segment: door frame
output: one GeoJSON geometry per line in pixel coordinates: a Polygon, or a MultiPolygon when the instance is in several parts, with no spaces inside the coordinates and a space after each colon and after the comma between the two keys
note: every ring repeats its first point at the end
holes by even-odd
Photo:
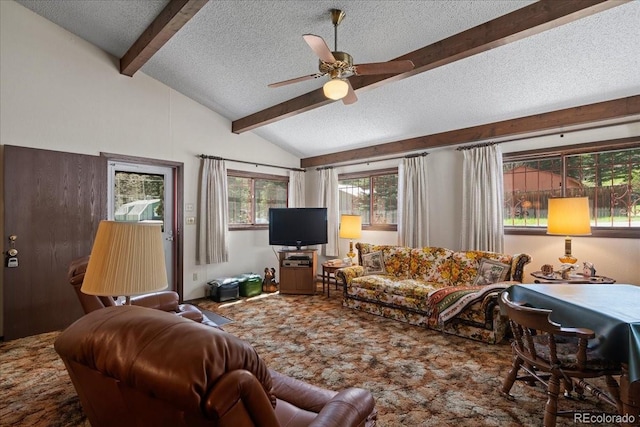
{"type": "Polygon", "coordinates": [[[116,192],[116,175],[120,172],[162,177],[163,181],[163,195],[161,196],[163,201],[162,228],[162,236],[168,283],[167,284],[171,290],[175,290],[173,286],[175,271],[174,272],[175,241],[172,224],[175,213],[174,210],[175,203],[174,202],[175,194],[174,187],[174,168],[170,167],[136,163],[109,160],[107,163],[107,219],[111,221],[117,221],[115,217],[116,213],[116,205],[115,200],[116,192]]]}
{"type": "Polygon", "coordinates": [[[173,189],[173,220],[170,225],[172,229],[174,238],[173,261],[173,283],[170,284],[170,289],[177,291],[181,303],[183,301],[184,283],[183,273],[184,265],[184,248],[183,233],[184,213],[182,207],[184,203],[184,163],[171,161],[101,152],[100,156],[104,157],[109,161],[155,166],[167,167],[172,169],[173,189]]]}

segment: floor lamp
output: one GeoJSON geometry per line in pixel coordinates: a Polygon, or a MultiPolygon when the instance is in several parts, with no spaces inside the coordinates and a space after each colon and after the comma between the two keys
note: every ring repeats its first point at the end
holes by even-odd
{"type": "Polygon", "coordinates": [[[349,251],[347,255],[351,260],[352,264],[354,264],[353,260],[356,255],[353,249],[353,240],[361,237],[361,215],[341,215],[339,238],[350,239],[349,246],[349,251]]]}
{"type": "Polygon", "coordinates": [[[570,197],[566,198],[552,198],[548,200],[548,219],[547,234],[554,235],[565,235],[565,254],[558,259],[563,263],[575,264],[577,260],[571,253],[571,236],[576,236],[591,235],[589,204],[587,197],[570,197]]]}
{"type": "Polygon", "coordinates": [[[101,221],[97,233],[81,289],[83,293],[91,295],[117,297],[125,296],[127,306],[132,296],[153,292],[165,289],[168,285],[161,228],[159,224],[134,223],[110,221],[101,221]]]}

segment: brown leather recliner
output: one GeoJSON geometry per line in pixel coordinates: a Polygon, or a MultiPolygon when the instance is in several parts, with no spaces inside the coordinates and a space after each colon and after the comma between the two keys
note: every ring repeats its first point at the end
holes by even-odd
{"type": "Polygon", "coordinates": [[[304,426],[374,426],[377,415],[373,398],[369,391],[358,388],[350,388],[337,392],[326,390],[271,371],[248,343],[226,332],[159,311],[135,306],[117,306],[94,311],[69,326],[56,340],[54,346],[66,367],[88,419],[93,427],[108,426],[277,426],[297,427],[304,426]]]}
{"type": "MultiPolygon", "coordinates": [[[[179,303],[179,295],[173,291],[162,291],[153,293],[137,296],[131,298],[131,304],[173,313],[179,316],[190,319],[197,322],[206,324],[210,326],[219,327],[216,323],[207,318],[198,308],[192,305],[179,303]]],[[[99,296],[84,294],[81,290],[82,285],[89,261],[89,255],[72,261],[69,266],[68,273],[68,279],[71,285],[73,286],[84,311],[87,314],[98,309],[119,305],[114,298],[106,296],[99,296]]]]}

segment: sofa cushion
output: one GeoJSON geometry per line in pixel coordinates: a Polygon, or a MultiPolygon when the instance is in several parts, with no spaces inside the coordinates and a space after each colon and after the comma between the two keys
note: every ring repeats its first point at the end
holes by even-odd
{"type": "Polygon", "coordinates": [[[364,275],[381,274],[386,274],[383,252],[381,251],[375,251],[377,252],[372,252],[362,255],[362,265],[364,269],[364,275]]]}
{"type": "Polygon", "coordinates": [[[482,286],[504,281],[509,274],[511,266],[509,264],[505,264],[498,261],[485,258],[482,258],[478,269],[478,273],[473,283],[474,286],[482,286]]]}
{"type": "Polygon", "coordinates": [[[454,251],[445,248],[433,247],[413,248],[411,254],[410,277],[419,280],[430,283],[436,283],[447,286],[450,282],[451,270],[451,264],[449,260],[454,251]]]}
{"type": "Polygon", "coordinates": [[[443,286],[436,283],[428,283],[413,279],[399,279],[391,276],[381,275],[370,275],[355,278],[351,281],[350,288],[361,288],[376,292],[398,295],[427,300],[429,293],[443,286]]]}
{"type": "MultiPolygon", "coordinates": [[[[451,264],[451,273],[449,285],[454,286],[460,286],[473,284],[478,274],[478,270],[481,260],[485,258],[498,261],[505,264],[511,265],[512,255],[482,251],[459,251],[452,254],[449,261],[451,264]]],[[[505,280],[510,280],[510,273],[506,276],[505,280]]]]}
{"type": "MultiPolygon", "coordinates": [[[[347,287],[347,294],[351,297],[353,297],[368,301],[374,301],[378,304],[389,306],[401,307],[403,309],[413,310],[422,312],[428,310],[428,295],[436,289],[433,285],[409,279],[400,280],[387,276],[374,275],[356,278],[352,281],[351,285],[347,287]]],[[[423,320],[427,320],[426,314],[423,320]]]]}
{"type": "Polygon", "coordinates": [[[386,274],[397,278],[404,279],[410,278],[410,268],[411,248],[401,246],[387,245],[375,245],[364,243],[357,243],[356,246],[359,252],[360,260],[362,264],[362,257],[365,255],[373,252],[382,251],[384,259],[386,274]]]}

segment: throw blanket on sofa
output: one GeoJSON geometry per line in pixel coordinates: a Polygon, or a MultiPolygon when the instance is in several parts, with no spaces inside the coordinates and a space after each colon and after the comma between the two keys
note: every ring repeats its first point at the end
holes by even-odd
{"type": "Polygon", "coordinates": [[[475,302],[483,299],[488,294],[506,289],[511,284],[505,283],[497,283],[483,286],[463,286],[447,287],[436,290],[429,294],[429,324],[434,326],[437,324],[443,325],[475,302]]]}

